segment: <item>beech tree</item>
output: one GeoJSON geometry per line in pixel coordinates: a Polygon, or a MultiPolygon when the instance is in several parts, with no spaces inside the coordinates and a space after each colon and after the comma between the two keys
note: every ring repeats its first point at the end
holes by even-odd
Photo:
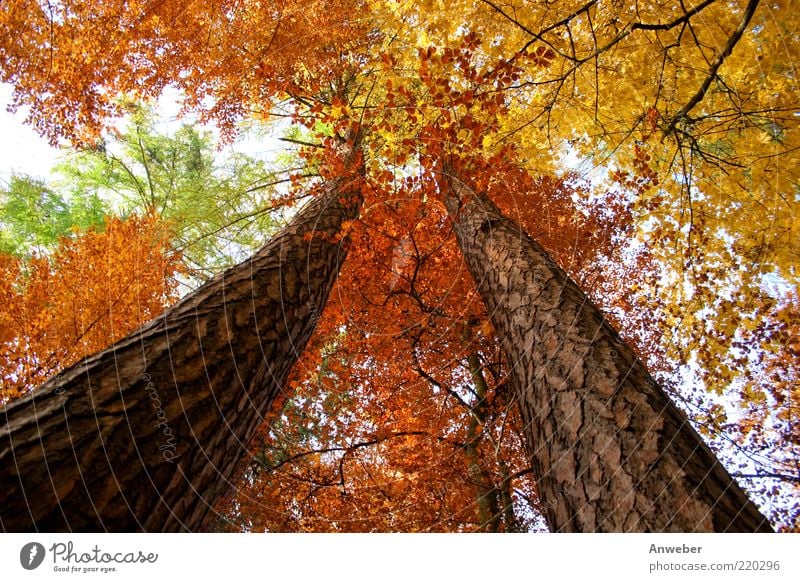
{"type": "MultiPolygon", "coordinates": [[[[674,333],[664,360],[697,359],[712,392],[739,392],[745,402],[774,398],[783,432],[797,434],[792,398],[794,345],[786,315],[793,309],[791,293],[769,301],[764,286],[768,277],[795,288],[794,246],[776,243],[796,238],[796,101],[792,76],[779,61],[796,53],[795,39],[781,33],[795,17],[789,8],[750,1],[733,6],[714,0],[673,8],[651,1],[631,9],[598,2],[531,3],[523,9],[483,0],[418,3],[283,2],[268,10],[257,3],[222,3],[209,8],[192,2],[143,2],[134,8],[88,2],[62,3],[50,14],[36,3],[8,2],[3,8],[0,31],[23,41],[2,44],[2,79],[16,83],[16,105],[31,105],[31,121],[52,139],[94,140],[106,117],[119,111],[113,97],[124,91],[150,98],[172,83],[186,91],[186,103],[231,132],[237,119],[252,110],[263,117],[283,116],[311,132],[302,153],[353,148],[343,165],[330,156],[321,163],[324,196],[297,216],[307,225],[315,208],[326,235],[345,240],[360,205],[338,199],[345,181],[364,172],[368,190],[378,196],[410,173],[420,174],[413,197],[444,206],[510,366],[532,468],[550,526],[553,530],[760,530],[766,523],[637,360],[573,283],[528,236],[508,237],[522,230],[493,207],[532,204],[537,194],[518,185],[557,172],[565,157],[582,156],[606,167],[617,192],[601,184],[607,202],[616,196],[631,204],[630,217],[615,226],[645,243],[668,276],[653,295],[651,308],[674,333]],[[752,329],[735,316],[744,306],[766,324],[752,329]],[[647,485],[661,478],[675,485],[666,492],[647,485]],[[563,381],[581,392],[562,396],[563,381]],[[756,374],[742,371],[757,357],[756,374]],[[755,74],[748,65],[768,59],[755,74]],[[97,43],[98,27],[109,37],[97,43]],[[754,259],[759,269],[744,269],[754,259]]],[[[322,272],[313,310],[296,308],[292,317],[303,345],[338,269],[334,254],[315,249],[302,255],[322,272]]],[[[215,481],[203,465],[193,466],[204,486],[218,500],[236,465],[232,459],[215,481]]],[[[196,417],[211,436],[240,415],[211,420],[196,417]]],[[[222,362],[228,353],[215,353],[219,381],[231,379],[222,362]]],[[[194,462],[202,451],[224,454],[203,441],[186,458],[194,462]]],[[[193,366],[189,360],[162,372],[179,376],[193,366]]],[[[210,512],[192,507],[190,529],[210,512]]],[[[279,363],[282,384],[295,356],[279,363]]],[[[170,490],[169,507],[181,507],[178,489],[170,490]]],[[[18,405],[19,418],[32,418],[31,405],[18,405]]],[[[246,422],[240,435],[251,436],[255,426],[246,422]]],[[[651,324],[642,343],[660,333],[651,324]]],[[[262,417],[269,397],[251,415],[262,417]]]]}
{"type": "MultiPolygon", "coordinates": [[[[228,488],[241,455],[309,337],[347,250],[345,223],[357,216],[361,197],[362,158],[353,132],[329,141],[317,162],[325,179],[315,200],[295,216],[291,223],[248,260],[220,274],[159,317],[106,350],[89,357],[3,409],[6,422],[2,430],[3,512],[0,519],[5,530],[131,530],[164,531],[197,530],[228,488]],[[174,374],[178,359],[185,373],[174,374]]],[[[79,4],[59,6],[59,27],[35,2],[3,5],[1,27],[34,30],[43,21],[53,23],[53,36],[38,38],[51,48],[80,51],[82,58],[59,60],[64,76],[102,73],[87,62],[105,53],[126,19],[136,15],[128,6],[79,4]],[[105,25],[110,36],[99,47],[83,44],[87,34],[95,39],[105,25]]],[[[147,41],[148,33],[169,45],[171,32],[204,31],[208,16],[207,7],[153,2],[147,25],[137,29],[146,36],[132,37],[116,56],[136,60],[136,51],[159,70],[161,61],[175,75],[179,60],[157,59],[163,47],[147,41]]],[[[79,90],[84,97],[101,101],[69,104],[41,127],[50,126],[51,136],[89,137],[79,129],[97,129],[95,112],[116,110],[116,101],[103,101],[107,93],[79,90]]],[[[268,56],[269,38],[257,57],[269,70],[274,92],[289,90],[290,78],[338,68],[324,57],[315,72],[310,60],[282,59],[283,53],[268,56]]],[[[23,72],[32,61],[12,45],[3,45],[4,73],[50,85],[53,81],[23,72]]],[[[242,15],[254,31],[267,23],[282,24],[282,34],[302,34],[305,18],[291,27],[279,14],[268,12],[260,23],[242,15]]],[[[314,28],[320,54],[328,52],[338,37],[332,24],[329,32],[314,28]]],[[[114,75],[120,92],[126,82],[140,87],[141,63],[128,62],[137,73],[114,75]]],[[[198,46],[188,48],[194,66],[202,67],[200,46],[209,46],[197,36],[198,46]]],[[[340,7],[326,14],[338,25],[346,12],[340,7]]],[[[244,31],[233,24],[225,32],[244,31]]],[[[231,14],[215,13],[225,19],[231,14]]]]}
{"type": "Polygon", "coordinates": [[[455,233],[508,357],[539,490],[543,498],[550,527],[556,531],[772,531],[767,521],[714,456],[687,421],[589,299],[540,246],[498,211],[489,198],[478,194],[462,182],[450,167],[443,167],[446,205],[455,223],[455,233]]]}
{"type": "Polygon", "coordinates": [[[315,322],[314,311],[323,307],[347,248],[345,239],[337,239],[343,222],[358,214],[359,180],[341,179],[330,182],[325,193],[299,213],[292,222],[250,259],[222,273],[164,313],[109,348],[82,360],[24,397],[5,405],[0,458],[3,487],[0,519],[5,530],[196,531],[230,485],[233,470],[257,428],[311,334],[315,322]]]}

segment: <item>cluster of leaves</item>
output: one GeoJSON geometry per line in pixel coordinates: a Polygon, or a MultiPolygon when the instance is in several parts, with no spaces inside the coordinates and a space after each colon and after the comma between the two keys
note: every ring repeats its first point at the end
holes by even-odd
{"type": "Polygon", "coordinates": [[[24,394],[85,356],[101,350],[159,314],[176,299],[176,278],[182,270],[181,257],[172,251],[169,228],[154,216],[131,216],[126,220],[108,217],[102,230],[92,229],[75,238],[62,237],[51,255],[35,255],[26,259],[2,253],[0,257],[0,292],[5,299],[0,308],[0,403],[24,394]]]}
{"type": "Polygon", "coordinates": [[[75,198],[63,195],[49,186],[44,181],[30,177],[15,174],[11,176],[7,187],[0,191],[0,214],[2,218],[0,225],[0,252],[17,256],[29,256],[36,252],[41,253],[55,245],[60,237],[72,230],[85,230],[89,228],[102,226],[104,217],[108,211],[106,203],[98,196],[91,194],[75,198]]]}
{"type": "Polygon", "coordinates": [[[145,106],[128,104],[126,122],[123,129],[114,131],[92,147],[73,151],[57,169],[64,188],[70,190],[72,198],[107,199],[123,215],[133,212],[154,214],[175,226],[174,245],[181,251],[195,281],[204,281],[221,269],[247,257],[264,243],[265,234],[273,229],[273,222],[267,210],[275,187],[285,181],[279,166],[269,170],[263,162],[241,154],[215,155],[215,144],[211,132],[198,129],[195,125],[184,124],[172,134],[157,131],[155,113],[145,106]]]}
{"type": "Polygon", "coordinates": [[[15,83],[14,107],[30,106],[29,121],[54,142],[64,137],[86,143],[95,141],[108,118],[122,114],[118,95],[134,95],[140,99],[155,98],[168,84],[184,91],[187,107],[204,112],[207,119],[215,119],[232,136],[234,124],[252,103],[264,107],[268,100],[299,89],[301,94],[325,81],[331,70],[337,68],[341,57],[364,35],[365,20],[354,17],[367,11],[362,1],[321,0],[264,2],[260,0],[227,0],[211,3],[189,0],[147,0],[99,2],[84,0],[43,4],[35,0],[10,0],[3,3],[0,16],[0,81],[15,83]]]}

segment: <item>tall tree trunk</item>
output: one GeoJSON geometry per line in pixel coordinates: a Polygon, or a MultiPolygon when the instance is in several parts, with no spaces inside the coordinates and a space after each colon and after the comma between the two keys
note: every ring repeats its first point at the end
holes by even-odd
{"type": "Polygon", "coordinates": [[[297,214],[293,221],[251,258],[219,275],[159,317],[102,352],[89,357],[0,411],[0,444],[0,528],[6,531],[36,530],[43,531],[189,531],[201,529],[217,503],[232,484],[235,468],[246,451],[246,446],[287,377],[312,332],[347,252],[348,240],[335,241],[343,220],[356,218],[361,204],[360,175],[330,181],[325,192],[297,214]]]}
{"type": "MultiPolygon", "coordinates": [[[[475,489],[479,524],[479,531],[486,532],[500,532],[502,514],[499,509],[498,490],[482,464],[480,445],[483,441],[487,418],[486,403],[488,388],[483,372],[480,357],[476,351],[471,350],[467,356],[467,364],[475,391],[475,400],[470,410],[470,420],[464,449],[469,477],[475,489]]],[[[470,321],[465,328],[463,337],[465,341],[472,338],[474,322],[470,321]]]]}
{"type": "Polygon", "coordinates": [[[567,532],[615,531],[750,532],[771,530],[766,519],[746,496],[628,347],[583,292],[519,226],[501,214],[487,196],[475,193],[446,167],[441,183],[448,212],[453,220],[456,237],[512,367],[530,457],[551,530],[567,532]]]}
{"type": "Polygon", "coordinates": [[[501,457],[498,459],[500,472],[499,477],[500,482],[499,489],[499,493],[500,509],[502,512],[504,528],[504,532],[517,532],[521,531],[514,507],[513,502],[513,489],[512,476],[507,465],[501,457]]]}

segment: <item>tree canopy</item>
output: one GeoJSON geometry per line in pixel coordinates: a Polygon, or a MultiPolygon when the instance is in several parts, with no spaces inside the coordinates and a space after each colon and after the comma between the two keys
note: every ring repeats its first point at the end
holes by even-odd
{"type": "MultiPolygon", "coordinates": [[[[130,202],[173,221],[190,262],[214,269],[227,259],[196,240],[274,204],[257,194],[259,185],[288,180],[289,193],[275,191],[279,203],[299,195],[302,187],[341,174],[341,162],[330,154],[342,140],[363,149],[366,169],[363,211],[342,229],[357,249],[346,264],[308,348],[276,410],[277,423],[264,426],[251,448],[243,479],[220,514],[227,527],[303,530],[512,529],[535,527],[538,498],[522,449],[514,401],[505,390],[509,371],[479,297],[455,248],[438,180],[445,159],[546,248],[600,307],[682,406],[782,528],[797,528],[798,387],[798,134],[800,99],[793,64],[798,55],[797,12],[792,2],[698,0],[692,4],[667,2],[430,0],[423,2],[316,0],[195,2],[190,0],[121,2],[9,0],[0,9],[0,79],[15,85],[14,107],[29,107],[29,120],[44,136],[87,146],[71,182],[91,188],[92,180],[114,185],[130,202]],[[207,137],[189,128],[171,139],[155,137],[140,113],[122,136],[124,159],[103,151],[101,137],[128,98],[153,99],[169,86],[181,89],[185,107],[218,124],[229,139],[244,118],[293,126],[286,139],[304,165],[277,176],[276,170],[243,161],[226,181],[213,175],[207,137]],[[414,489],[414,503],[400,501],[414,489]]],[[[9,187],[9,206],[37,184],[16,182],[9,187]]],[[[37,210],[58,200],[38,193],[37,210]]],[[[248,230],[239,245],[253,244],[255,230],[248,230]]],[[[46,240],[46,223],[34,232],[46,240]]]]}

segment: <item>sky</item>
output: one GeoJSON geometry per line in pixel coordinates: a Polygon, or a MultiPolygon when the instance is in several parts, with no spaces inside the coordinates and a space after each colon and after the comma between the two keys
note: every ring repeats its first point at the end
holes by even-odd
{"type": "MultiPolygon", "coordinates": [[[[52,147],[25,122],[26,112],[20,111],[13,114],[7,111],[12,99],[12,88],[9,84],[0,83],[0,184],[5,183],[13,173],[26,174],[41,178],[48,178],[51,170],[58,161],[61,154],[60,149],[52,147]]],[[[223,149],[223,153],[227,151],[234,151],[247,154],[253,157],[272,160],[277,152],[286,148],[286,144],[277,140],[281,130],[276,128],[273,135],[243,136],[231,147],[223,149]]],[[[184,120],[178,118],[178,91],[167,89],[158,103],[159,125],[161,130],[170,133],[178,129],[184,120]]],[[[216,134],[216,130],[212,127],[207,128],[216,134]]]]}
{"type": "Polygon", "coordinates": [[[46,177],[57,160],[59,155],[59,150],[51,147],[46,140],[42,138],[29,126],[24,124],[25,112],[9,113],[7,108],[11,102],[12,89],[8,84],[0,84],[0,180],[6,182],[12,173],[20,173],[29,174],[39,177],[46,177]]]}

